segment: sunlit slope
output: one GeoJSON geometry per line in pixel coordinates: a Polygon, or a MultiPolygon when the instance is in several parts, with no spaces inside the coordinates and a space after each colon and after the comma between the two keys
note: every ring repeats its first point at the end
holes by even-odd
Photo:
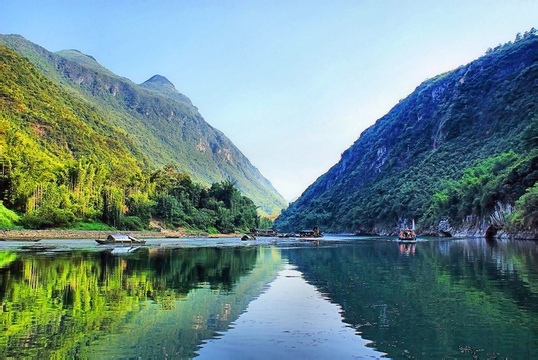
{"type": "Polygon", "coordinates": [[[123,130],[132,142],[148,160],[149,167],[159,167],[168,163],[178,165],[180,170],[189,174],[194,180],[207,185],[229,179],[268,214],[275,214],[286,205],[285,200],[227,137],[223,133],[209,125],[187,97],[179,93],[171,83],[162,76],[155,76],[139,86],[127,79],[114,74],[102,66],[92,57],[71,49],[53,53],[16,35],[0,35],[0,40],[30,60],[48,78],[75,96],[80,98],[102,116],[108,124],[123,130]]]}
{"type": "MultiPolygon", "coordinates": [[[[0,43],[0,161],[4,172],[12,169],[13,190],[24,192],[50,180],[74,164],[78,159],[87,158],[106,169],[112,182],[120,178],[122,182],[130,176],[139,172],[146,158],[133,144],[125,132],[109,123],[87,103],[71,95],[41,74],[32,64],[10,49],[0,43]]],[[[62,176],[68,177],[67,173],[62,176]]]]}
{"type": "Polygon", "coordinates": [[[473,217],[473,221],[489,221],[496,207],[504,208],[514,205],[527,189],[532,188],[538,176],[536,171],[538,84],[538,38],[535,32],[529,32],[515,42],[506,44],[489,51],[482,57],[464,66],[423,82],[406,98],[402,100],[372,126],[363,132],[355,143],[342,154],[341,160],[315,182],[277,219],[276,226],[286,231],[319,226],[325,231],[345,231],[384,234],[393,233],[404,222],[414,218],[422,228],[433,226],[441,220],[448,219],[454,227],[473,217]],[[475,170],[463,171],[476,165],[478,161],[486,161],[475,170]],[[494,158],[511,150],[515,153],[494,158]]]}

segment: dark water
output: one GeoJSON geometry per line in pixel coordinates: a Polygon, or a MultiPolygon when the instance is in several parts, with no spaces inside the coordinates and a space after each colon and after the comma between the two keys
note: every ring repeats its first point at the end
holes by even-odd
{"type": "Polygon", "coordinates": [[[481,239],[455,240],[421,240],[414,246],[399,246],[396,242],[381,238],[328,237],[316,244],[304,241],[272,239],[244,242],[237,239],[155,239],[139,249],[97,247],[93,241],[41,241],[37,243],[0,242],[0,357],[31,358],[200,358],[215,359],[316,358],[320,359],[373,358],[497,358],[530,359],[538,355],[538,243],[522,241],[487,242],[481,239]]]}

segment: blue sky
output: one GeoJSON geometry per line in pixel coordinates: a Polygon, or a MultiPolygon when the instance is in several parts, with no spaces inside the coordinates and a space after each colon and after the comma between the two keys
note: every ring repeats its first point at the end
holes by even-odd
{"type": "Polygon", "coordinates": [[[108,69],[137,83],[143,82],[155,74],[166,76],[180,91],[191,99],[206,121],[226,134],[286,199],[292,200],[340,159],[340,154],[352,144],[363,131],[414,90],[422,81],[465,64],[479,57],[490,47],[513,40],[517,34],[538,26],[538,0],[465,0],[413,1],[397,0],[347,1],[227,1],[118,0],[110,1],[0,0],[0,34],[19,34],[51,51],[75,49],[92,56],[108,69]]]}

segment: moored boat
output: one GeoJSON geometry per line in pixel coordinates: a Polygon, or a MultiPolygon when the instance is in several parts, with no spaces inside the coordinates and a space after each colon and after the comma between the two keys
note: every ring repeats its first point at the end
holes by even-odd
{"type": "Polygon", "coordinates": [[[400,242],[411,243],[416,242],[416,237],[414,220],[413,218],[412,224],[412,228],[410,229],[407,227],[399,232],[398,241],[400,242]]]}
{"type": "Polygon", "coordinates": [[[299,233],[299,237],[318,238],[323,237],[323,232],[322,234],[317,226],[316,226],[311,230],[300,230],[299,233]]]}
{"type": "Polygon", "coordinates": [[[146,240],[141,240],[128,235],[120,234],[109,234],[106,239],[98,239],[94,240],[99,244],[101,245],[114,244],[145,244],[146,240]]]}

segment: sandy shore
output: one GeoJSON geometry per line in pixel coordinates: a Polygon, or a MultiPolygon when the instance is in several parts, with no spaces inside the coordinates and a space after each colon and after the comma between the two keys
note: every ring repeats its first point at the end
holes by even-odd
{"type": "Polygon", "coordinates": [[[110,234],[126,234],[138,238],[148,238],[197,237],[226,237],[230,235],[210,235],[206,233],[189,233],[181,231],[164,231],[160,232],[156,231],[94,231],[72,230],[60,230],[52,229],[50,230],[0,230],[0,240],[17,240],[62,239],[104,239],[110,234]]]}

